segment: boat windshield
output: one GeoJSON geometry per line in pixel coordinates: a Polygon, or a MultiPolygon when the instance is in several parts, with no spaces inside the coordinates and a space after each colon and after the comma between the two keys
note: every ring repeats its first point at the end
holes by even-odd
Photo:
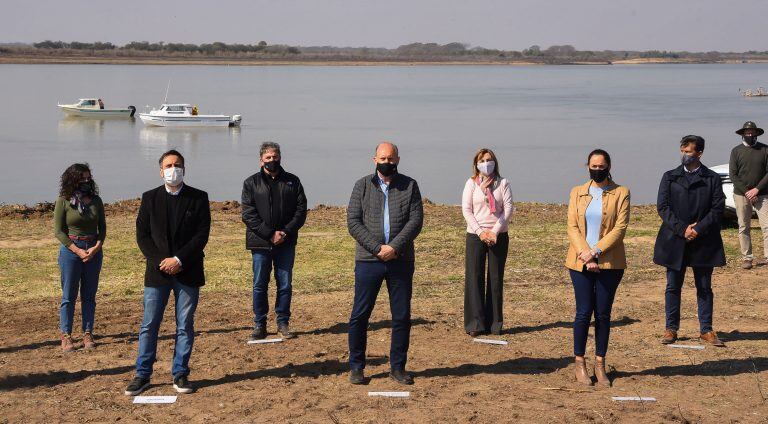
{"type": "Polygon", "coordinates": [[[79,106],[95,106],[96,104],[96,100],[88,99],[84,99],[83,101],[82,99],[78,105],[79,106]]]}
{"type": "Polygon", "coordinates": [[[168,107],[167,105],[165,110],[169,112],[185,112],[186,110],[185,106],[177,105],[169,105],[168,107]]]}

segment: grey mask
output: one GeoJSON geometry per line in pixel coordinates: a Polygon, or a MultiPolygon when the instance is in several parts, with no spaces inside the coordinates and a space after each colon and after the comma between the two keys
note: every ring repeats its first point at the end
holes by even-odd
{"type": "Polygon", "coordinates": [[[681,164],[686,166],[695,163],[698,159],[694,156],[693,156],[686,154],[682,154],[681,157],[681,164]]]}

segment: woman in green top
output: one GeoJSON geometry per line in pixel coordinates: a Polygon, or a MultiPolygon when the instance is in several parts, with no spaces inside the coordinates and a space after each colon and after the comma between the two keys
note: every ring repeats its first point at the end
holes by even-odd
{"type": "Polygon", "coordinates": [[[93,335],[96,294],[103,256],[102,249],[106,234],[106,224],[103,204],[87,164],[73,164],[65,170],[61,177],[60,188],[60,195],[56,201],[54,213],[54,229],[56,237],[61,243],[58,259],[61,275],[62,297],[60,309],[60,324],[62,348],[66,353],[75,350],[71,336],[75,305],[79,290],[81,297],[83,341],[84,349],[91,349],[95,347],[93,335]]]}

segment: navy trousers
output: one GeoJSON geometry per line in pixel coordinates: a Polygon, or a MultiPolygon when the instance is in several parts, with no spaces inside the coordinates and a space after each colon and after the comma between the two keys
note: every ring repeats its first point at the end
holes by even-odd
{"type": "MultiPolygon", "coordinates": [[[[693,267],[694,279],[697,292],[698,315],[701,333],[706,333],[712,331],[713,302],[714,298],[711,283],[713,267],[693,267]]],[[[681,293],[686,271],[686,267],[679,271],[667,268],[667,283],[665,295],[666,328],[675,331],[679,331],[680,317],[681,293]]]]}
{"type": "Polygon", "coordinates": [[[406,366],[411,324],[411,308],[412,286],[414,270],[414,262],[393,260],[388,262],[376,261],[357,261],[355,267],[355,288],[354,303],[349,322],[349,337],[350,369],[364,369],[366,358],[367,330],[370,316],[374,308],[377,297],[383,282],[386,281],[389,295],[392,320],[392,329],[390,353],[390,364],[392,370],[404,370],[406,366]]]}
{"type": "Polygon", "coordinates": [[[587,342],[590,321],[594,314],[595,320],[595,355],[604,357],[607,351],[610,331],[611,310],[616,291],[623,276],[624,270],[601,270],[597,272],[584,271],[580,272],[569,270],[574,289],[576,304],[576,311],[573,330],[574,356],[584,356],[587,342]]]}

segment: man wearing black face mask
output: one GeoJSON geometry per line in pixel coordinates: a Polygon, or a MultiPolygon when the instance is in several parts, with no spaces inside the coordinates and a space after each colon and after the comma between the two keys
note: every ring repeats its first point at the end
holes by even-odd
{"type": "Polygon", "coordinates": [[[413,384],[413,379],[405,370],[409,342],[411,322],[410,312],[415,256],[414,241],[420,232],[423,224],[423,211],[421,195],[416,181],[396,171],[400,159],[397,148],[393,143],[385,142],[378,145],[373,160],[376,167],[375,172],[358,180],[351,194],[347,214],[348,231],[356,241],[354,302],[349,325],[350,374],[349,379],[352,384],[363,384],[365,363],[368,322],[382,284],[386,279],[392,317],[392,328],[390,356],[390,377],[401,384],[413,384]]]}
{"type": "Polygon", "coordinates": [[[292,273],[295,257],[295,250],[299,230],[305,223],[307,211],[307,200],[302,186],[298,177],[285,171],[280,165],[281,155],[278,143],[266,142],[261,145],[260,154],[261,171],[247,178],[244,183],[242,193],[242,219],[246,226],[246,248],[252,251],[253,269],[253,298],[254,330],[250,340],[264,339],[267,335],[266,324],[269,307],[267,296],[267,289],[271,271],[274,265],[277,287],[277,297],[275,309],[278,332],[286,339],[296,337],[289,327],[290,311],[292,292],[292,273]]]}
{"type": "Polygon", "coordinates": [[[742,269],[752,269],[754,256],[752,251],[750,231],[753,208],[757,213],[762,233],[764,254],[762,258],[756,264],[760,266],[768,264],[768,147],[756,139],[765,132],[752,121],[746,121],[742,128],[736,131],[742,138],[742,142],[732,149],[729,165],[729,175],[734,187],[733,194],[739,226],[739,240],[742,256],[742,269]]]}

